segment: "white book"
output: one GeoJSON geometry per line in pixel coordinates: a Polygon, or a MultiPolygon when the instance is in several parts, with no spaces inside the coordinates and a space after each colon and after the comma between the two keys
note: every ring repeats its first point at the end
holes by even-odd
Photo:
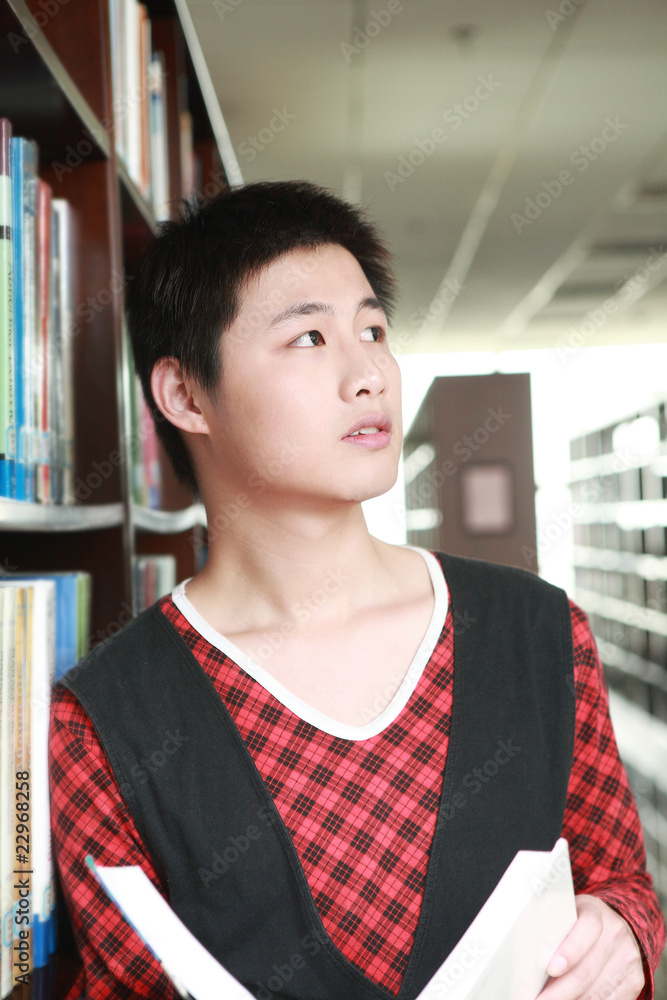
{"type": "MultiPolygon", "coordinates": [[[[419,995],[420,1000],[499,1000],[535,1000],[548,978],[545,968],[577,919],[567,842],[560,838],[551,852],[519,851],[495,889],[455,948],[419,995]]],[[[97,866],[89,856],[88,863],[110,896],[162,965],[183,995],[189,994],[196,1000],[245,1000],[253,996],[209,954],[179,919],[140,868],[97,866]]]]}
{"type": "Polygon", "coordinates": [[[51,846],[50,824],[48,743],[51,694],[55,673],[55,614],[56,582],[51,579],[33,579],[28,583],[33,589],[32,675],[30,681],[30,735],[31,861],[32,873],[31,882],[32,898],[33,958],[36,969],[48,963],[51,923],[55,918],[55,880],[51,846]]]}
{"type": "Polygon", "coordinates": [[[418,996],[420,1000],[482,1000],[535,1000],[548,980],[546,969],[557,949],[574,925],[577,918],[567,841],[560,837],[552,852],[519,851],[489,898],[441,967],[418,996]]]}
{"type": "Polygon", "coordinates": [[[122,99],[116,113],[123,116],[126,133],[125,148],[126,166],[129,175],[139,189],[141,180],[141,131],[142,113],[141,88],[143,83],[140,72],[141,55],[139,21],[139,9],[136,0],[123,0],[124,14],[123,30],[125,34],[120,43],[124,50],[125,59],[124,66],[124,83],[122,99]]]}
{"type": "MultiPolygon", "coordinates": [[[[12,868],[23,868],[30,877],[30,925],[32,929],[31,958],[35,968],[45,965],[49,958],[49,938],[53,931],[52,924],[55,918],[55,877],[51,846],[49,788],[48,743],[51,694],[55,673],[55,609],[56,587],[55,579],[0,577],[0,595],[4,589],[23,588],[32,592],[32,614],[28,616],[27,627],[32,627],[28,642],[30,647],[29,674],[25,679],[26,711],[24,725],[29,735],[29,778],[27,794],[30,818],[29,846],[26,851],[26,862],[19,864],[15,863],[12,868]]],[[[16,843],[12,830],[11,844],[16,843]]],[[[12,820],[16,810],[12,808],[12,820]]]]}
{"type": "Polygon", "coordinates": [[[59,502],[74,503],[74,399],[73,372],[73,318],[72,285],[70,260],[72,232],[71,207],[65,199],[53,198],[52,210],[57,221],[56,228],[58,244],[56,258],[57,266],[54,278],[57,283],[55,295],[58,305],[58,328],[54,330],[54,350],[56,354],[56,388],[53,397],[58,410],[58,463],[61,468],[60,476],[61,494],[58,498],[59,502]]]}

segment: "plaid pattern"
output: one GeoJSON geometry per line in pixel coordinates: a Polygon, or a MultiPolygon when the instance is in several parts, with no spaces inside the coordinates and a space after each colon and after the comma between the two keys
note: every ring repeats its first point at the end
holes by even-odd
{"type": "MultiPolygon", "coordinates": [[[[215,685],[243,737],[291,835],[324,926],[337,948],[371,980],[395,996],[399,991],[418,923],[447,750],[453,686],[453,629],[451,609],[429,661],[406,707],[382,733],[364,741],[348,741],[326,733],[302,720],[192,628],[168,596],[159,603],[215,685]]],[[[139,864],[157,887],[164,892],[121,797],[109,765],[86,713],[68,691],[57,687],[54,698],[51,747],[54,838],[61,874],[85,968],[69,996],[109,997],[177,997],[172,985],[89,872],[82,858],[89,852],[102,864],[139,864]]],[[[575,762],[570,779],[563,834],[570,843],[576,892],[594,892],[621,912],[634,928],[645,953],[650,983],[642,996],[652,998],[652,973],[664,945],[664,925],[645,869],[642,833],[611,729],[601,668],[586,617],[572,604],[577,698],[575,762]]]]}

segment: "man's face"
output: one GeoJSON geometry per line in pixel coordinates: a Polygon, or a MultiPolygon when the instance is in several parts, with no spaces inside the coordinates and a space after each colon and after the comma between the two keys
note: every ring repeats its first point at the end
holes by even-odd
{"type": "Polygon", "coordinates": [[[228,495],[230,489],[251,497],[300,507],[366,499],[385,493],[396,481],[402,437],[400,369],[387,344],[387,320],[356,258],[337,244],[311,250],[299,249],[276,260],[251,280],[242,296],[240,311],[233,325],[222,334],[222,374],[217,404],[205,399],[202,411],[210,430],[206,453],[198,471],[198,478],[209,486],[204,495],[228,495]],[[355,423],[369,415],[374,426],[382,416],[390,421],[390,433],[347,436],[355,423]]]}

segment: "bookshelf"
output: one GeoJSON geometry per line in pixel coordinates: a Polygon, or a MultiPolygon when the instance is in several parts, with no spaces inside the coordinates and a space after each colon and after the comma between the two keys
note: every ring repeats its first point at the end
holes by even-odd
{"type": "MultiPolygon", "coordinates": [[[[73,506],[40,504],[0,499],[0,571],[81,568],[93,573],[92,637],[102,636],[127,608],[135,606],[131,566],[133,554],[175,554],[179,579],[195,573],[205,542],[205,512],[176,481],[165,455],[160,454],[161,498],[158,511],[132,503],[126,419],[131,362],[122,338],[123,294],[142,249],[157,227],[153,211],[115,150],[109,1],[76,3],[6,0],[0,9],[0,114],[11,121],[14,134],[36,140],[40,151],[39,175],[72,205],[76,227],[73,284],[73,302],[84,303],[91,297],[99,305],[92,320],[80,323],[74,345],[75,463],[74,478],[86,500],[73,506]]],[[[192,118],[194,148],[201,166],[200,186],[207,193],[242,178],[194,36],[186,5],[170,0],[148,0],[154,49],[165,53],[169,182],[173,198],[183,192],[178,120],[186,102],[192,118]]]]}
{"type": "MultiPolygon", "coordinates": [[[[572,440],[570,447],[574,524],[575,598],[589,616],[610,690],[610,708],[619,746],[633,788],[645,836],[648,863],[663,910],[667,914],[667,402],[659,403],[572,440]]],[[[667,990],[667,962],[663,960],[656,979],[656,996],[667,990]]]]}
{"type": "MultiPolygon", "coordinates": [[[[72,344],[75,440],[73,478],[82,499],[74,505],[33,503],[0,498],[0,572],[81,569],[92,574],[91,646],[114,632],[137,608],[133,569],[134,555],[171,555],[176,557],[177,580],[194,574],[201,564],[206,542],[205,512],[176,481],[166,456],[159,449],[160,495],[158,510],[133,502],[130,446],[127,431],[133,373],[123,332],[124,293],[142,250],[157,228],[156,215],[117,151],[116,136],[120,116],[112,82],[112,0],[4,0],[0,6],[0,116],[10,120],[13,135],[35,140],[39,148],[39,176],[71,205],[73,223],[72,302],[79,305],[92,301],[94,307],[76,328],[72,344]]],[[[185,0],[146,0],[154,50],[164,53],[168,177],[171,202],[185,193],[181,143],[182,113],[188,115],[198,167],[197,189],[209,196],[229,183],[242,183],[242,177],[194,32],[185,0]]],[[[36,994],[57,998],[65,994],[68,973],[63,960],[35,973],[36,994]]]]}

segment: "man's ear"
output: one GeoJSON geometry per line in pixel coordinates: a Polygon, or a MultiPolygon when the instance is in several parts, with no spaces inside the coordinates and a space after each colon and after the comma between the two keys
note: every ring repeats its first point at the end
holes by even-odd
{"type": "Polygon", "coordinates": [[[180,363],[176,357],[163,357],[156,362],[151,374],[151,390],[157,407],[170,422],[181,430],[191,433],[208,433],[208,425],[199,404],[201,397],[201,390],[196,389],[194,382],[183,374],[180,363]]]}

